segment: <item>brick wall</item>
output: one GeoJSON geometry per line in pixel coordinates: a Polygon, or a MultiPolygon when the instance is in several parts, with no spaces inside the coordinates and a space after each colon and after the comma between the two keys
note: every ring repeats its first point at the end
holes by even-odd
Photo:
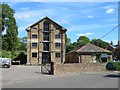
{"type": "Polygon", "coordinates": [[[96,63],[95,64],[91,63],[87,64],[78,63],[74,63],[72,64],[58,64],[54,65],[54,74],[56,75],[61,74],[59,75],[64,74],[76,73],[85,72],[94,72],[105,71],[106,69],[104,64],[96,63]]]}

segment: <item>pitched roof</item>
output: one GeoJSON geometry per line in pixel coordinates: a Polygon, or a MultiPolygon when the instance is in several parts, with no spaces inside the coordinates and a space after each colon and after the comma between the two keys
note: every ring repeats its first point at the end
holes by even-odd
{"type": "Polygon", "coordinates": [[[88,44],[76,49],[69,52],[67,53],[75,53],[73,52],[82,53],[109,53],[111,52],[107,50],[99,47],[95,45],[88,43],[90,44],[88,44]]]}
{"type": "Polygon", "coordinates": [[[108,53],[111,52],[107,50],[99,47],[95,45],[91,44],[88,44],[82,47],[75,51],[79,53],[82,52],[104,52],[108,53]]]}
{"type": "Polygon", "coordinates": [[[116,46],[114,45],[109,45],[108,47],[116,48],[116,46]]]}
{"type": "Polygon", "coordinates": [[[31,25],[26,29],[27,31],[27,29],[32,27],[39,23],[40,22],[47,19],[48,20],[49,20],[55,24],[61,27],[63,31],[64,30],[67,31],[67,29],[66,29],[51,19],[47,17],[44,17],[44,18],[31,25]]]}

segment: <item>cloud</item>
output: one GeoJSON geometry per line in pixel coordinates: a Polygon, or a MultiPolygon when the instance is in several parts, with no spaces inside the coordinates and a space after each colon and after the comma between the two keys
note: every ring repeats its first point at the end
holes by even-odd
{"type": "Polygon", "coordinates": [[[70,9],[64,7],[61,9],[65,10],[69,10],[70,9]]]}
{"type": "Polygon", "coordinates": [[[101,7],[99,8],[105,9],[109,9],[115,6],[109,5],[106,6],[101,7]]]}
{"type": "Polygon", "coordinates": [[[69,23],[66,19],[63,19],[58,21],[60,24],[69,24],[69,23]]]}
{"type": "Polygon", "coordinates": [[[116,10],[112,8],[111,8],[107,10],[106,11],[107,14],[111,14],[116,10]]]}
{"type": "Polygon", "coordinates": [[[95,34],[93,33],[87,32],[89,33],[82,33],[76,35],[78,36],[87,36],[95,34]]]}
{"type": "Polygon", "coordinates": [[[22,8],[20,9],[22,10],[29,10],[29,7],[24,7],[22,8]]]}
{"type": "Polygon", "coordinates": [[[25,10],[21,12],[16,12],[15,15],[16,19],[21,19],[19,20],[28,19],[34,19],[34,17],[43,17],[51,15],[54,15],[54,13],[52,9],[42,9],[41,11],[39,10],[29,10],[31,11],[25,10]]]}
{"type": "Polygon", "coordinates": [[[28,13],[16,13],[15,16],[17,19],[23,19],[32,17],[34,15],[31,13],[32,14],[28,13]]]}
{"type": "Polygon", "coordinates": [[[88,18],[93,19],[91,18],[95,18],[92,16],[88,16],[88,18]]]}
{"type": "Polygon", "coordinates": [[[25,27],[22,27],[18,28],[18,31],[21,32],[25,31],[25,27]]]}
{"type": "Polygon", "coordinates": [[[86,25],[71,25],[69,28],[70,31],[78,31],[91,30],[98,29],[99,28],[100,29],[104,27],[103,25],[93,24],[90,24],[86,25]]]}
{"type": "MultiPolygon", "coordinates": [[[[12,7],[20,3],[21,2],[8,2],[7,4],[11,6],[12,7]]],[[[4,2],[5,2],[5,1],[4,0],[4,2]]]]}

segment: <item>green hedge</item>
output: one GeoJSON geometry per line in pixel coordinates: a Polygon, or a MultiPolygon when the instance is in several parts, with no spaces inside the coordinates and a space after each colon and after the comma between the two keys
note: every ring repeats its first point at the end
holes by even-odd
{"type": "Polygon", "coordinates": [[[10,58],[11,57],[11,53],[7,51],[3,50],[2,51],[2,58],[10,58]]]}
{"type": "Polygon", "coordinates": [[[115,67],[117,71],[120,71],[120,62],[112,62],[111,60],[111,62],[115,67]]]}
{"type": "Polygon", "coordinates": [[[11,58],[12,59],[16,58],[19,54],[23,52],[24,51],[14,51],[14,53],[13,55],[10,51],[2,50],[2,58],[11,58]]]}

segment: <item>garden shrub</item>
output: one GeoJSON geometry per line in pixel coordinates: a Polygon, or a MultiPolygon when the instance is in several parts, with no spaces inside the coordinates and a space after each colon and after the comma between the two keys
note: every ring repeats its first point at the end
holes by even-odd
{"type": "Polygon", "coordinates": [[[120,62],[118,62],[108,61],[114,65],[117,71],[120,71],[120,62]]]}

